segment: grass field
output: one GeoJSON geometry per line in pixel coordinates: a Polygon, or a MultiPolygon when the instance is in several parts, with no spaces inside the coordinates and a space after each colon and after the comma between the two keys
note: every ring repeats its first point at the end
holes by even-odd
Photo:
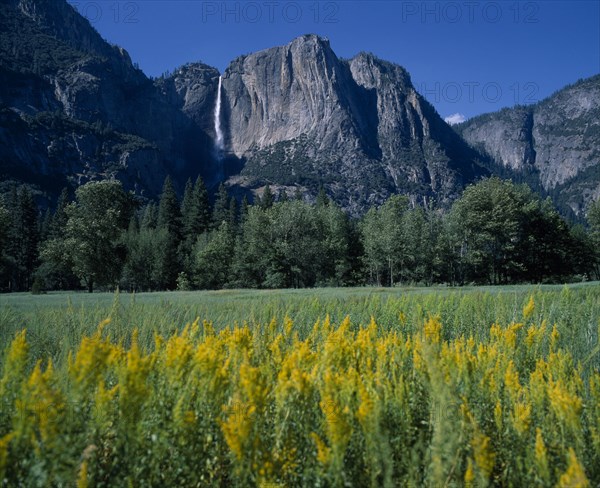
{"type": "Polygon", "coordinates": [[[332,288],[293,290],[232,290],[191,292],[127,293],[50,293],[42,296],[25,293],[0,295],[0,339],[2,344],[8,344],[17,332],[26,327],[29,341],[36,356],[49,356],[59,363],[68,351],[77,346],[83,336],[93,334],[101,321],[110,318],[111,323],[107,330],[114,339],[129,341],[133,329],[138,328],[141,346],[152,346],[154,332],[168,336],[197,319],[211,321],[217,329],[238,324],[265,324],[274,319],[281,321],[286,317],[293,319],[297,331],[303,336],[312,329],[314,322],[328,315],[333,323],[339,323],[348,315],[354,327],[366,324],[375,316],[379,325],[387,329],[396,327],[401,312],[409,325],[419,327],[429,314],[440,314],[448,338],[469,335],[485,338],[492,323],[508,324],[520,319],[523,306],[534,295],[537,304],[533,319],[556,325],[570,339],[566,341],[577,359],[583,358],[597,342],[600,316],[600,282],[564,286],[558,285],[456,288],[437,287],[429,288],[332,288]]]}
{"type": "Polygon", "coordinates": [[[564,286],[449,288],[258,290],[140,294],[96,294],[0,295],[0,339],[3,343],[0,418],[0,474],[8,486],[420,486],[519,486],[526,483],[538,486],[597,486],[600,482],[600,283],[564,286]]]}

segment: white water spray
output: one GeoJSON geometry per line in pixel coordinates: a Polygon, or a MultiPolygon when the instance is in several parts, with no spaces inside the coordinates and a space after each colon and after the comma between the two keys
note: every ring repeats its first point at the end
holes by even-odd
{"type": "Polygon", "coordinates": [[[220,153],[224,147],[224,142],[222,130],[221,125],[221,100],[222,82],[222,78],[223,77],[219,76],[218,89],[217,98],[214,113],[214,125],[216,137],[215,146],[216,150],[220,153]]]}

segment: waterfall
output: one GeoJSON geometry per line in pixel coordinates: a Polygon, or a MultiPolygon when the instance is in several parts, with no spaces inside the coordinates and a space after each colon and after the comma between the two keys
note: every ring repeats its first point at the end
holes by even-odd
{"type": "Polygon", "coordinates": [[[218,89],[217,98],[214,113],[214,125],[216,137],[215,148],[218,154],[220,154],[224,147],[224,143],[222,130],[221,125],[221,102],[222,82],[222,78],[223,77],[219,76],[218,89]]]}

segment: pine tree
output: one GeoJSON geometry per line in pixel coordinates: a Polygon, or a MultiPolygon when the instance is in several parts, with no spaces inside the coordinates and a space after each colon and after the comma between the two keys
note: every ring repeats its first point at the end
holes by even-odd
{"type": "Polygon", "coordinates": [[[57,201],[57,205],[50,225],[49,234],[49,238],[56,238],[63,237],[65,230],[68,218],[66,213],[66,209],[69,203],[69,196],[68,189],[64,187],[57,201]]]}
{"type": "Polygon", "coordinates": [[[158,215],[158,208],[155,202],[149,202],[143,209],[141,213],[141,217],[140,226],[143,229],[155,229],[157,225],[158,215]]]}
{"type": "Polygon", "coordinates": [[[233,231],[237,228],[238,218],[238,206],[237,201],[234,197],[230,197],[229,208],[228,223],[231,230],[233,231]]]}
{"type": "Polygon", "coordinates": [[[178,243],[181,238],[181,211],[176,193],[170,177],[167,176],[164,183],[159,205],[158,211],[157,226],[160,228],[166,228],[173,238],[178,243]]]}
{"type": "Polygon", "coordinates": [[[184,240],[190,248],[200,234],[207,231],[209,226],[210,207],[209,205],[208,192],[200,175],[193,186],[190,179],[187,182],[181,209],[182,214],[183,232],[184,240]]]}
{"type": "Polygon", "coordinates": [[[274,196],[272,192],[269,184],[267,183],[263,191],[262,196],[260,201],[260,205],[263,209],[267,209],[272,207],[274,203],[274,196]]]}
{"type": "Polygon", "coordinates": [[[199,234],[207,231],[210,227],[211,211],[208,192],[204,182],[201,176],[198,176],[194,185],[194,190],[195,200],[197,207],[197,233],[199,234]]]}
{"type": "Polygon", "coordinates": [[[27,186],[22,186],[18,192],[13,210],[11,231],[10,232],[12,248],[12,254],[15,265],[13,277],[14,290],[28,290],[31,286],[33,272],[37,263],[39,239],[38,210],[30,190],[27,186]]]}
{"type": "Polygon", "coordinates": [[[157,229],[163,229],[167,231],[168,238],[160,257],[157,275],[158,288],[176,289],[176,280],[181,268],[179,250],[182,235],[181,228],[181,213],[179,203],[171,180],[168,176],[165,180],[159,204],[157,222],[157,229]]]}
{"type": "Polygon", "coordinates": [[[240,209],[240,222],[243,224],[248,214],[248,212],[250,205],[249,203],[246,195],[244,195],[242,201],[240,209]]]}
{"type": "Polygon", "coordinates": [[[184,193],[181,205],[181,209],[183,232],[185,237],[187,228],[190,224],[193,217],[193,209],[194,205],[193,200],[193,183],[189,177],[185,186],[184,193]]]}
{"type": "Polygon", "coordinates": [[[329,204],[329,199],[327,195],[323,186],[321,186],[318,193],[316,200],[316,205],[317,207],[321,207],[325,206],[329,204]]]}
{"type": "Polygon", "coordinates": [[[53,215],[51,209],[47,207],[42,218],[41,219],[39,225],[39,231],[40,241],[44,241],[48,238],[52,221],[52,217],[53,215]]]}
{"type": "Polygon", "coordinates": [[[10,287],[11,259],[8,253],[8,236],[11,225],[11,220],[9,210],[4,206],[4,202],[0,198],[0,291],[10,287]]]}
{"type": "Polygon", "coordinates": [[[222,182],[219,187],[213,210],[213,224],[214,228],[220,227],[223,222],[229,222],[229,196],[225,186],[222,182]]]}

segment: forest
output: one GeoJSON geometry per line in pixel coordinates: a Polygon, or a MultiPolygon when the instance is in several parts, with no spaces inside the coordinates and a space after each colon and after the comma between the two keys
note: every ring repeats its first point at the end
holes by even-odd
{"type": "Polygon", "coordinates": [[[29,187],[15,185],[0,198],[0,290],[43,292],[53,290],[112,290],[143,291],[239,288],[289,288],[374,285],[385,286],[445,284],[449,285],[575,282],[600,279],[600,203],[594,202],[588,209],[585,224],[572,225],[563,219],[549,199],[543,200],[526,185],[491,177],[471,186],[447,209],[415,204],[405,196],[395,195],[379,206],[370,208],[361,218],[351,218],[321,190],[314,202],[309,202],[300,194],[274,193],[268,184],[251,205],[245,197],[240,203],[221,185],[212,202],[203,180],[188,181],[181,201],[167,176],[159,201],[145,201],[125,191],[118,180],[93,181],[79,187],[72,198],[65,188],[54,209],[41,212],[29,187]]]}

